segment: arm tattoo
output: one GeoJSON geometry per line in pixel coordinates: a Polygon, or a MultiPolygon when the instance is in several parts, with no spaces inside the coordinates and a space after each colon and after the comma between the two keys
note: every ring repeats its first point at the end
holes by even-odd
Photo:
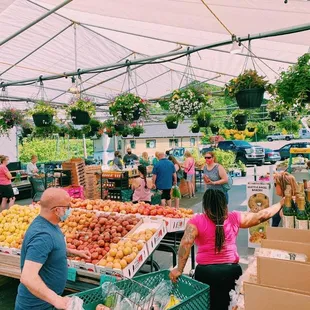
{"type": "Polygon", "coordinates": [[[188,225],[185,230],[183,238],[182,238],[180,246],[178,252],[178,271],[183,272],[185,266],[189,256],[191,248],[193,244],[197,234],[196,228],[192,225],[188,225]]]}

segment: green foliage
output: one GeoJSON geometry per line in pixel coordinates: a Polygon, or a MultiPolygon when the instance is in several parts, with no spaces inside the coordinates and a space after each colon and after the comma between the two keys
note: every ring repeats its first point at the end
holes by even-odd
{"type": "Polygon", "coordinates": [[[246,170],[246,165],[239,160],[236,165],[236,167],[240,169],[240,171],[245,172],[246,170]]]}
{"type": "Polygon", "coordinates": [[[171,115],[167,115],[164,120],[165,122],[178,123],[179,121],[179,117],[175,114],[169,114],[171,115]]]}
{"type": "Polygon", "coordinates": [[[67,108],[67,112],[70,117],[71,112],[79,110],[86,112],[91,116],[95,115],[96,111],[96,107],[92,100],[90,98],[86,97],[81,97],[71,103],[67,108]]]}
{"type": "Polygon", "coordinates": [[[286,131],[290,133],[295,133],[296,135],[301,127],[301,124],[299,120],[293,119],[291,118],[287,118],[279,122],[279,127],[286,130],[286,131]]]}
{"type": "Polygon", "coordinates": [[[134,135],[136,134],[137,135],[143,134],[145,131],[143,127],[144,126],[142,126],[136,125],[138,126],[133,126],[130,131],[131,134],[134,135]]]}
{"type": "Polygon", "coordinates": [[[202,109],[197,113],[196,118],[196,119],[209,120],[211,119],[211,113],[205,108],[203,109],[202,109]]]}
{"type": "Polygon", "coordinates": [[[233,152],[229,151],[224,151],[219,149],[215,149],[214,152],[217,162],[222,165],[225,169],[226,170],[228,170],[234,167],[235,165],[236,156],[233,152]]]}
{"type": "Polygon", "coordinates": [[[287,109],[283,103],[278,101],[272,101],[270,100],[267,105],[267,108],[268,112],[278,112],[282,115],[288,114],[287,113],[287,109]]]}
{"type": "Polygon", "coordinates": [[[249,111],[247,110],[241,109],[237,109],[232,112],[232,117],[237,117],[235,116],[242,115],[249,116],[249,111]]]}
{"type": "MultiPolygon", "coordinates": [[[[84,154],[83,149],[83,140],[69,140],[61,138],[59,140],[59,152],[56,152],[57,140],[55,139],[37,139],[23,139],[23,143],[19,145],[19,157],[20,161],[25,162],[30,162],[31,155],[36,154],[40,162],[48,161],[61,160],[67,160],[73,157],[83,157],[84,154]]],[[[88,156],[93,155],[93,142],[90,140],[86,140],[87,150],[88,156]]]]}
{"type": "Polygon", "coordinates": [[[49,105],[49,103],[41,100],[41,101],[36,102],[33,108],[34,109],[29,110],[28,114],[32,116],[32,115],[39,114],[46,114],[55,116],[56,114],[56,109],[49,105]]]}
{"type": "Polygon", "coordinates": [[[17,125],[21,124],[24,120],[24,115],[22,111],[14,109],[15,108],[9,108],[2,110],[0,113],[0,135],[8,134],[8,131],[16,125],[17,125]]]}
{"type": "Polygon", "coordinates": [[[256,70],[246,70],[241,74],[237,77],[230,80],[225,89],[225,93],[227,96],[234,97],[239,91],[244,90],[259,88],[272,88],[268,85],[268,81],[265,80],[263,76],[259,76],[256,70]]]}
{"type": "Polygon", "coordinates": [[[275,84],[277,94],[280,100],[284,102],[287,108],[291,108],[294,104],[297,105],[302,105],[305,100],[307,96],[307,92],[310,93],[310,53],[307,53],[302,56],[298,58],[298,62],[295,64],[289,67],[287,71],[281,72],[280,77],[275,84]]]}

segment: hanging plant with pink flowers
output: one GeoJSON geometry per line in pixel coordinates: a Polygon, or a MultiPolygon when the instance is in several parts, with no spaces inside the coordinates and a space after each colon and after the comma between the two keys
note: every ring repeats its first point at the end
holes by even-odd
{"type": "Polygon", "coordinates": [[[22,125],[22,124],[24,120],[24,115],[22,111],[12,108],[8,108],[3,110],[0,112],[0,135],[4,135],[8,133],[10,129],[17,125],[22,125]]]}

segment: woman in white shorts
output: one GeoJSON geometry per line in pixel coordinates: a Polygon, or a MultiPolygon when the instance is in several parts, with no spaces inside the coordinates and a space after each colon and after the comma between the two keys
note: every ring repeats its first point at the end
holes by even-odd
{"type": "Polygon", "coordinates": [[[193,180],[195,173],[195,161],[190,152],[190,151],[187,150],[184,154],[185,158],[185,161],[183,167],[184,167],[184,171],[186,174],[186,180],[188,188],[189,198],[194,197],[195,195],[195,190],[193,182],[193,180]]]}

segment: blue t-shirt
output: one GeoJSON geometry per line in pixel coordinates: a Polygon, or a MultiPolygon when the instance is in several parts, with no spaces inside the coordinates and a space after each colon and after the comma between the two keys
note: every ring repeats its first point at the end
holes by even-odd
{"type": "Polygon", "coordinates": [[[164,158],[160,160],[156,164],[153,169],[153,174],[156,175],[156,187],[160,190],[171,189],[173,184],[173,175],[176,171],[174,165],[171,161],[166,158],[164,158]]]}
{"type": "MultiPolygon", "coordinates": [[[[39,272],[39,275],[48,288],[49,288],[59,295],[63,293],[66,284],[67,276],[67,263],[66,246],[64,236],[58,225],[54,225],[39,215],[34,220],[26,232],[21,251],[21,268],[22,270],[26,259],[27,260],[42,264],[42,267],[39,272]]],[[[36,297],[21,283],[18,288],[18,296],[17,294],[15,309],[32,310],[44,310],[52,308],[50,304],[36,297]]]]}

